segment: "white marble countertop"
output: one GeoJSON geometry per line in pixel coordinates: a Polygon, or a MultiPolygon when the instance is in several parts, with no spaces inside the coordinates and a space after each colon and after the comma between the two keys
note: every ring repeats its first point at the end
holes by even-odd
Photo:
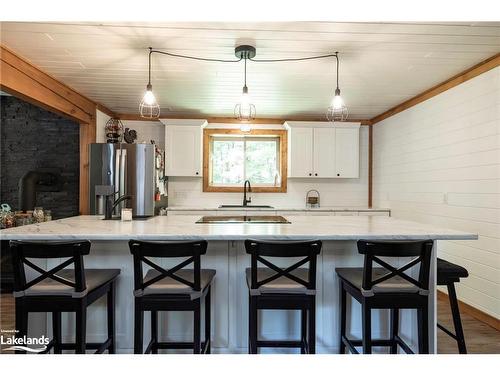
{"type": "Polygon", "coordinates": [[[0,239],[5,240],[124,240],[132,239],[153,240],[193,240],[197,239],[216,240],[243,240],[248,238],[274,240],[303,240],[307,239],[338,240],[378,239],[383,240],[421,240],[425,239],[444,240],[473,240],[478,238],[476,234],[457,231],[420,223],[379,216],[285,216],[292,224],[264,224],[242,223],[212,224],[194,224],[201,216],[157,216],[149,219],[124,222],[117,220],[104,221],[101,216],[79,216],[37,224],[0,230],[0,239]]]}
{"type": "Polygon", "coordinates": [[[377,212],[389,212],[391,209],[381,208],[355,207],[344,207],[328,206],[316,208],[302,207],[293,206],[291,207],[246,207],[225,207],[221,208],[219,207],[181,206],[171,206],[166,208],[167,211],[304,211],[327,212],[356,212],[360,211],[377,212]]]}

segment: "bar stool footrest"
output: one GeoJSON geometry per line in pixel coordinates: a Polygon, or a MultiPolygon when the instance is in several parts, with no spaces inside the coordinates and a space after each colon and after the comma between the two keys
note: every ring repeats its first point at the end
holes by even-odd
{"type": "Polygon", "coordinates": [[[288,340],[257,340],[256,345],[257,343],[257,347],[277,347],[298,348],[302,348],[303,344],[303,341],[299,341],[295,340],[292,341],[288,340]]]}
{"type": "MultiPolygon", "coordinates": [[[[151,340],[146,349],[144,353],[149,354],[153,349],[157,350],[158,349],[194,349],[194,342],[155,342],[151,340]]],[[[210,340],[205,340],[207,341],[202,342],[201,349],[201,354],[204,354],[210,347],[210,340]]]]}
{"type": "MultiPolygon", "coordinates": [[[[102,353],[111,346],[112,342],[112,338],[108,338],[105,342],[101,343],[86,343],[85,347],[87,351],[88,350],[96,349],[96,352],[93,354],[100,354],[102,353]]],[[[58,345],[61,350],[75,350],[76,348],[76,344],[74,343],[61,343],[58,345]]]]}
{"type": "MultiPolygon", "coordinates": [[[[394,341],[390,339],[379,339],[371,340],[371,346],[380,347],[393,346],[394,342],[398,344],[407,354],[415,354],[411,349],[397,334],[394,338],[394,341]]],[[[362,347],[362,340],[353,340],[349,339],[345,336],[342,336],[342,340],[344,344],[348,347],[351,352],[355,354],[360,354],[356,347],[362,347]]]]}

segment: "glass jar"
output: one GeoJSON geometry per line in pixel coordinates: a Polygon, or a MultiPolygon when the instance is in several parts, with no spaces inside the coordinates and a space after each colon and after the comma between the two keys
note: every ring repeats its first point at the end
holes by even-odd
{"type": "Polygon", "coordinates": [[[35,207],[34,211],[33,212],[33,218],[35,223],[39,223],[44,222],[44,215],[43,208],[41,207],[35,207]]]}
{"type": "Polygon", "coordinates": [[[51,221],[52,219],[52,217],[51,210],[45,210],[44,222],[45,221],[51,221]]]}

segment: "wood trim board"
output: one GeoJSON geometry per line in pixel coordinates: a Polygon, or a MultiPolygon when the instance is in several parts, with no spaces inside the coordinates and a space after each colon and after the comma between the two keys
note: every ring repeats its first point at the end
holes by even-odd
{"type": "Polygon", "coordinates": [[[416,105],[467,81],[500,65],[500,53],[499,53],[483,61],[435,86],[392,108],[376,116],[371,119],[371,125],[375,124],[392,116],[416,105]]]}
{"type": "MultiPolygon", "coordinates": [[[[500,331],[500,320],[462,301],[458,300],[459,308],[461,313],[465,313],[486,324],[499,331],[500,331]]],[[[449,303],[449,297],[445,292],[438,290],[437,295],[438,300],[442,301],[445,303],[449,303]]]]}
{"type": "Polygon", "coordinates": [[[258,136],[272,135],[280,137],[280,161],[281,183],[279,187],[252,187],[252,192],[264,192],[285,193],[287,190],[287,172],[288,148],[287,131],[279,129],[253,129],[248,132],[243,132],[238,129],[219,129],[212,128],[203,130],[203,192],[243,192],[243,187],[222,187],[210,186],[209,181],[210,142],[210,137],[215,134],[245,135],[258,136]]]}

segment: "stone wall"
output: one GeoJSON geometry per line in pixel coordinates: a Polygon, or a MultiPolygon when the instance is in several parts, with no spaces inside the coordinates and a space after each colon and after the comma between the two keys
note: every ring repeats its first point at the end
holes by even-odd
{"type": "Polygon", "coordinates": [[[0,96],[0,152],[0,171],[1,175],[0,202],[9,204],[14,209],[18,209],[18,183],[21,177],[28,171],[43,168],[53,168],[60,171],[64,182],[62,191],[38,193],[37,198],[37,205],[52,211],[53,218],[60,218],[78,215],[79,193],[79,124],[70,120],[11,96],[0,96]]]}

